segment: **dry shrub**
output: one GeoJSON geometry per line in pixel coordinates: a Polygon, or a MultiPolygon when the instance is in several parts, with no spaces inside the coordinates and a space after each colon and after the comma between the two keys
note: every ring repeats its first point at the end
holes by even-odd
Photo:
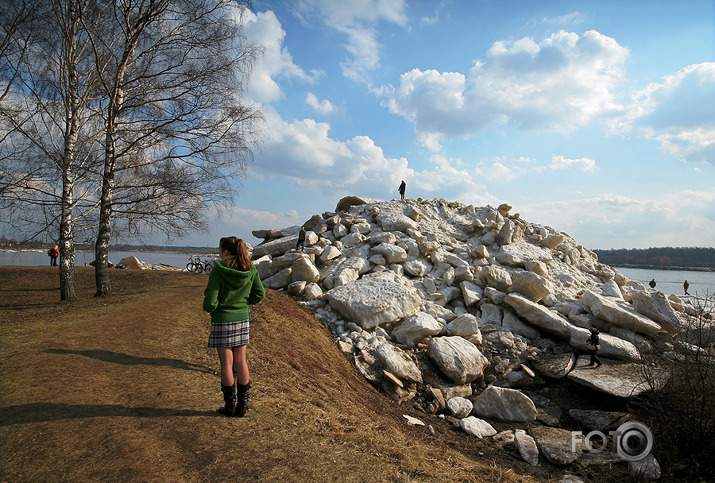
{"type": "Polygon", "coordinates": [[[662,467],[664,474],[675,479],[711,481],[715,478],[715,460],[712,456],[715,451],[715,373],[715,322],[713,318],[713,304],[715,297],[710,296],[698,301],[697,316],[691,316],[681,332],[661,346],[667,349],[664,359],[661,355],[646,357],[646,378],[653,383],[655,371],[649,370],[655,366],[667,368],[670,377],[666,385],[660,390],[645,394],[636,401],[635,405],[638,418],[650,428],[653,434],[654,445],[653,452],[662,467]]]}

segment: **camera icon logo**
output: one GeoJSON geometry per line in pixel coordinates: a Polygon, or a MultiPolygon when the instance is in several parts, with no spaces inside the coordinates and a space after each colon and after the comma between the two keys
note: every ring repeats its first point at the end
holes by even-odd
{"type": "Polygon", "coordinates": [[[630,461],[638,461],[644,458],[650,454],[653,444],[653,437],[651,431],[645,424],[635,421],[630,421],[621,425],[614,433],[614,445],[617,453],[623,460],[630,461]]]}
{"type": "MultiPolygon", "coordinates": [[[[613,438],[613,450],[618,454],[621,459],[631,462],[639,461],[649,455],[653,446],[653,437],[651,431],[645,424],[635,421],[630,421],[620,425],[616,430],[607,432],[613,438]]],[[[571,451],[575,452],[579,441],[586,447],[589,452],[599,453],[605,450],[608,443],[607,435],[600,431],[592,431],[584,436],[581,431],[573,431],[571,441],[571,451]]]]}

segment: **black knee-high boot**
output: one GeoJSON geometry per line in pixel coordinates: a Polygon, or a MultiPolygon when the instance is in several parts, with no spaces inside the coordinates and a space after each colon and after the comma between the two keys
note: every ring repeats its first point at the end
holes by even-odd
{"type": "Polygon", "coordinates": [[[243,417],[248,409],[249,391],[251,386],[249,382],[248,384],[242,385],[244,384],[237,384],[237,400],[236,409],[234,415],[238,417],[243,417]]]}
{"type": "Polygon", "coordinates": [[[236,382],[231,386],[226,386],[222,384],[221,389],[223,394],[225,405],[224,407],[218,409],[218,412],[224,415],[229,416],[233,416],[235,411],[236,405],[236,382]]]}

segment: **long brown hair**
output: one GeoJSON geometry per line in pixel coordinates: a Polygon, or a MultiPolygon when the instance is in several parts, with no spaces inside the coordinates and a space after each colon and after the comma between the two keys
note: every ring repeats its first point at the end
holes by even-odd
{"type": "Polygon", "coordinates": [[[249,271],[252,266],[244,241],[234,236],[226,237],[220,239],[219,247],[229,253],[230,257],[226,261],[226,266],[230,268],[235,268],[244,271],[249,271]]]}

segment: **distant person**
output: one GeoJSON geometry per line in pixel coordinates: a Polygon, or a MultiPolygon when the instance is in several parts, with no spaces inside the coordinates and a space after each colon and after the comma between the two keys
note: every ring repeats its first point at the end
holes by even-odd
{"type": "Polygon", "coordinates": [[[653,279],[649,282],[649,286],[653,289],[656,287],[656,283],[654,279],[653,279]]]}
{"type": "Polygon", "coordinates": [[[50,265],[53,266],[57,266],[57,259],[59,255],[58,247],[56,245],[49,249],[48,251],[48,255],[50,258],[50,265]]]}
{"type": "Polygon", "coordinates": [[[691,295],[688,292],[689,284],[687,280],[685,280],[683,284],[684,291],[684,295],[691,295]]]}
{"type": "Polygon", "coordinates": [[[596,356],[596,352],[600,349],[599,330],[595,327],[591,327],[590,330],[591,334],[587,342],[590,355],[590,361],[589,366],[593,366],[595,363],[597,368],[602,364],[598,357],[596,356]]]}
{"type": "Polygon", "coordinates": [[[217,411],[227,416],[243,417],[248,409],[250,378],[246,357],[251,317],[250,306],[260,302],[265,296],[265,291],[256,268],[251,263],[244,241],[235,237],[220,238],[219,249],[220,260],[215,260],[204,294],[203,310],[211,314],[211,329],[207,346],[217,348],[218,356],[221,368],[221,387],[225,405],[217,411]]]}
{"type": "Polygon", "coordinates": [[[406,184],[404,180],[402,180],[400,185],[398,189],[399,194],[400,192],[401,200],[405,200],[405,196],[406,184]]]}
{"type": "Polygon", "coordinates": [[[296,251],[299,247],[302,253],[303,252],[305,243],[306,235],[305,226],[302,226],[299,233],[298,238],[298,240],[296,246],[296,251]]]}

